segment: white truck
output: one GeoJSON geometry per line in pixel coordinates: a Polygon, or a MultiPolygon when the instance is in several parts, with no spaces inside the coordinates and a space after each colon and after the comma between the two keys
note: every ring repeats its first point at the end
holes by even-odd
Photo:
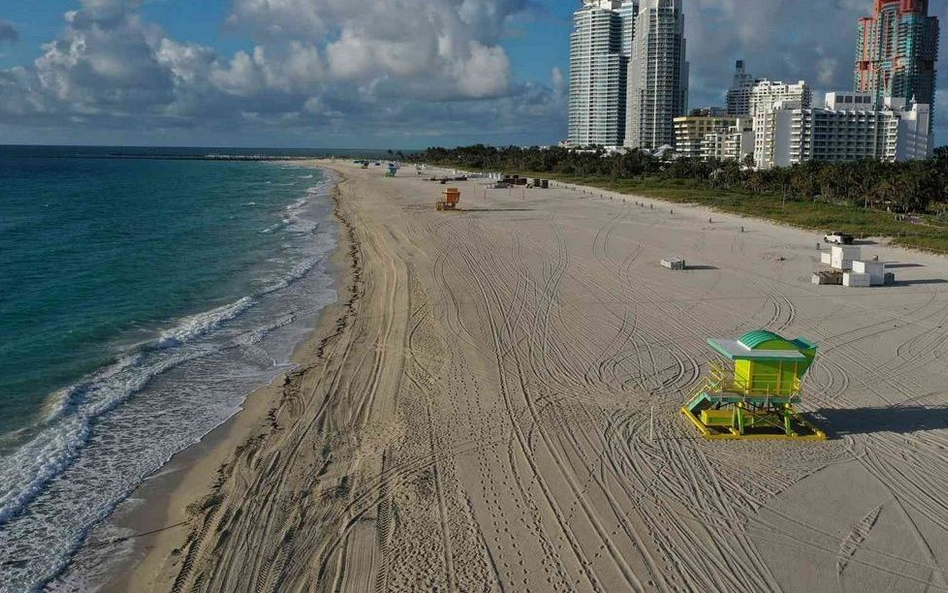
{"type": "Polygon", "coordinates": [[[841,231],[833,231],[825,235],[823,239],[824,243],[838,245],[853,245],[855,239],[853,235],[845,233],[841,231]]]}

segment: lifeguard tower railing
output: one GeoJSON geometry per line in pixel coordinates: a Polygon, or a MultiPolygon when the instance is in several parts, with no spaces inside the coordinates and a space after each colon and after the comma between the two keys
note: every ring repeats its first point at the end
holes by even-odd
{"type": "Polygon", "coordinates": [[[727,368],[716,362],[710,362],[708,376],[705,382],[699,384],[690,395],[689,400],[692,401],[704,395],[710,399],[728,403],[768,400],[774,403],[798,403],[801,399],[802,381],[796,376],[789,380],[781,373],[766,373],[756,372],[752,384],[742,378],[737,377],[732,369],[727,368]]]}

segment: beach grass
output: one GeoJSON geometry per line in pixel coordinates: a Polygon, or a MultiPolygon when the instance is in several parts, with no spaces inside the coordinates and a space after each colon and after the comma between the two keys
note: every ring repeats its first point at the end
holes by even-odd
{"type": "Polygon", "coordinates": [[[518,174],[532,178],[546,178],[565,183],[591,187],[622,194],[649,197],[671,202],[704,206],[723,212],[768,220],[820,233],[831,231],[843,231],[861,238],[884,238],[899,246],[948,254],[948,226],[929,219],[920,224],[898,220],[897,215],[883,211],[822,202],[783,199],[777,195],[709,188],[694,180],[682,179],[663,179],[652,177],[634,179],[525,172],[518,174]]]}

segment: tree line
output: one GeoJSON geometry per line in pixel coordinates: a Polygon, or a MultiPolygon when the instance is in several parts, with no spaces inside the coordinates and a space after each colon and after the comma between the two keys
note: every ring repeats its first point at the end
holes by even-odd
{"type": "Polygon", "coordinates": [[[605,150],[573,151],[558,147],[547,148],[495,147],[477,145],[452,149],[431,148],[409,156],[414,161],[467,169],[582,177],[605,177],[658,182],[690,179],[697,187],[772,196],[783,200],[819,201],[905,213],[935,213],[948,220],[948,147],[939,148],[931,160],[890,163],[868,160],[844,163],[808,162],[790,167],[767,170],[754,170],[737,162],[681,158],[667,162],[642,151],[631,151],[624,154],[606,154],[605,150]]]}

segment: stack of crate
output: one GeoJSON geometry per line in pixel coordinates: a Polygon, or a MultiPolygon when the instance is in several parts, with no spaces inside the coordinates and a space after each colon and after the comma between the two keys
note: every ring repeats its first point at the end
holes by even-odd
{"type": "Polygon", "coordinates": [[[852,269],[853,262],[860,259],[861,255],[861,248],[857,246],[840,245],[842,246],[832,246],[830,253],[822,253],[822,263],[828,265],[834,269],[839,270],[847,271],[852,269]]]}
{"type": "Polygon", "coordinates": [[[845,275],[850,279],[844,278],[844,285],[855,287],[882,286],[894,284],[895,278],[895,274],[886,272],[886,263],[877,261],[853,261],[853,271],[845,275]]]}

